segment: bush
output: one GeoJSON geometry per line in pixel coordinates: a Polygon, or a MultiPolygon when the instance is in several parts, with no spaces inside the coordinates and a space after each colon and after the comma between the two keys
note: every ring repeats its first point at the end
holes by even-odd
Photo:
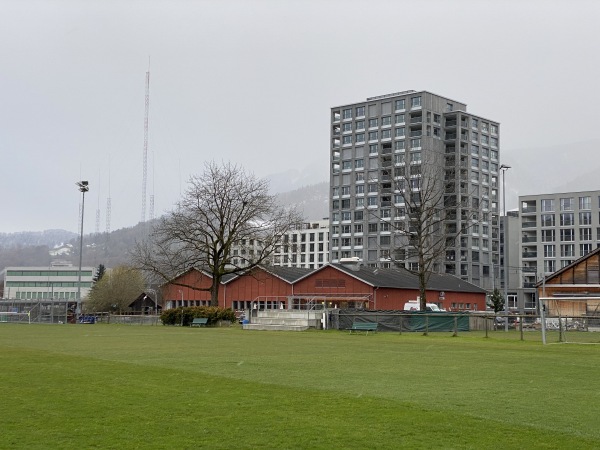
{"type": "Polygon", "coordinates": [[[226,308],[207,306],[196,306],[194,307],[189,307],[170,309],[163,311],[161,315],[161,320],[164,325],[178,325],[189,326],[192,322],[194,318],[208,318],[208,325],[213,325],[220,321],[227,321],[236,322],[235,312],[230,308],[226,308]],[[183,323],[182,320],[182,314],[183,316],[183,323]]]}

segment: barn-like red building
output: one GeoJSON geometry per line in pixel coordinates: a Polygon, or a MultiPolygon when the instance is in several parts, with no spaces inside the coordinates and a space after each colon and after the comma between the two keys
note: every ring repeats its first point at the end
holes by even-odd
{"type": "MultiPolygon", "coordinates": [[[[299,309],[311,304],[326,302],[328,307],[380,310],[402,310],[406,302],[419,299],[419,284],[417,275],[404,269],[390,269],[370,268],[357,265],[329,264],[318,269],[279,267],[257,267],[243,274],[224,278],[219,289],[219,306],[236,309],[299,309]]],[[[459,310],[484,311],[486,307],[486,291],[476,286],[451,275],[443,274],[431,274],[428,284],[427,303],[435,303],[441,308],[454,311],[459,310]]],[[[210,304],[210,293],[176,285],[189,285],[204,289],[210,287],[212,279],[207,273],[194,269],[185,273],[163,286],[163,296],[166,308],[184,306],[206,305],[210,304]]]]}

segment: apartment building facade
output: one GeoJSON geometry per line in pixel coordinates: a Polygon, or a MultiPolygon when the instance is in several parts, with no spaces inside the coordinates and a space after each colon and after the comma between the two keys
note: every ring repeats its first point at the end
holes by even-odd
{"type": "Polygon", "coordinates": [[[521,281],[518,307],[527,310],[536,305],[535,285],[538,281],[563,268],[591,252],[600,246],[600,190],[590,191],[527,195],[519,197],[520,213],[520,259],[519,268],[521,275],[521,281]]]}
{"type": "Polygon", "coordinates": [[[412,230],[403,193],[410,189],[412,195],[422,194],[427,171],[443,179],[440,209],[443,227],[436,232],[459,237],[446,240],[444,253],[435,267],[436,272],[452,274],[483,288],[491,290],[495,283],[494,267],[499,265],[499,147],[499,123],[467,112],[467,105],[426,91],[405,91],[381,96],[368,98],[364,101],[331,108],[330,165],[330,228],[331,238],[330,261],[335,264],[344,258],[359,258],[366,266],[387,268],[398,264],[410,269],[418,268],[418,261],[405,238],[412,230]]]}
{"type": "Polygon", "coordinates": [[[326,265],[329,261],[329,219],[323,219],[299,224],[283,236],[281,244],[276,246],[272,259],[273,266],[289,267],[308,268],[314,269],[326,265]]]}

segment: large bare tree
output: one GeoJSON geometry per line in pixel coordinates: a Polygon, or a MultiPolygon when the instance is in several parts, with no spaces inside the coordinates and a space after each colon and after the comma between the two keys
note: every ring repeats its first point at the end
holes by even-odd
{"type": "Polygon", "coordinates": [[[479,205],[477,201],[468,196],[464,186],[457,186],[456,169],[440,151],[429,150],[421,152],[391,153],[381,155],[380,186],[382,202],[392,202],[403,211],[398,215],[406,219],[393,222],[394,239],[392,243],[393,249],[389,257],[396,265],[404,267],[415,273],[419,277],[420,304],[421,310],[426,310],[426,297],[427,287],[431,274],[439,272],[448,248],[453,247],[456,239],[477,221],[479,205]]]}
{"type": "Polygon", "coordinates": [[[175,209],[159,219],[152,229],[147,240],[136,244],[132,256],[136,266],[164,281],[197,290],[209,290],[211,294],[211,305],[217,306],[219,286],[223,277],[230,274],[236,274],[267,262],[285,233],[303,220],[294,208],[285,208],[278,204],[274,195],[269,194],[268,181],[256,177],[234,164],[208,162],[202,175],[190,177],[188,188],[175,209]],[[193,272],[201,276],[204,272],[211,276],[211,284],[208,289],[195,282],[173,281],[176,276],[192,268],[200,269],[193,272]]]}

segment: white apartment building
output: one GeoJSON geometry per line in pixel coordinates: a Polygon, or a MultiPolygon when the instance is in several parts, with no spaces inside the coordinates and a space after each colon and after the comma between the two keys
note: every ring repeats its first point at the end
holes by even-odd
{"type": "Polygon", "coordinates": [[[329,219],[321,220],[303,223],[298,225],[292,230],[285,235],[281,244],[277,246],[273,255],[272,264],[275,266],[309,268],[313,269],[321,267],[329,262],[329,219]]]}
{"type": "Polygon", "coordinates": [[[566,266],[600,246],[600,190],[543,194],[519,196],[520,214],[520,257],[519,268],[521,275],[520,305],[535,304],[535,284],[541,279],[566,266]]]}

